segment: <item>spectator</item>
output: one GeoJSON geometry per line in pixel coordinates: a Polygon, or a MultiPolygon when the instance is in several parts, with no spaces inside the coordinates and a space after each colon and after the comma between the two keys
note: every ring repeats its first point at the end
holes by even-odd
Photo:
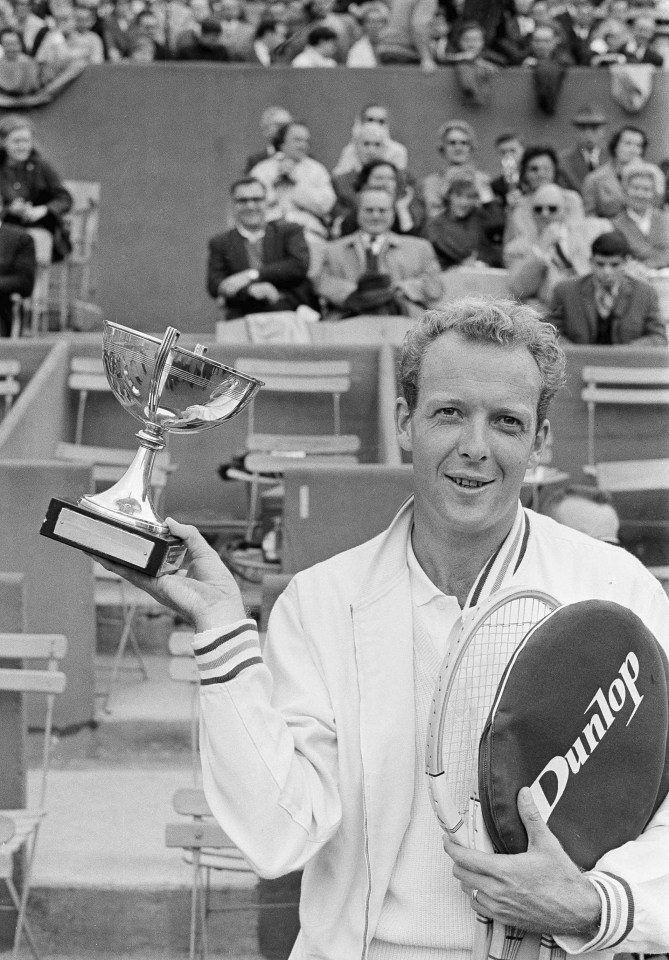
{"type": "Polygon", "coordinates": [[[625,269],[630,250],[625,236],[616,230],[599,235],[592,243],[590,260],[591,272],[579,278],[562,281],[555,286],[549,319],[556,327],[563,338],[576,344],[667,346],[665,325],[661,318],[657,293],[651,284],[629,275],[625,269]]]}
{"type": "Polygon", "coordinates": [[[442,155],[443,161],[441,170],[426,177],[421,186],[426,205],[426,211],[428,219],[437,215],[443,208],[443,195],[450,181],[453,169],[457,168],[458,172],[471,172],[476,181],[480,202],[484,204],[492,202],[493,196],[488,175],[474,167],[473,157],[477,144],[475,132],[469,123],[463,120],[452,120],[443,124],[438,130],[438,152],[442,155]]]}
{"type": "Polygon", "coordinates": [[[293,121],[280,128],[274,139],[275,154],[257,165],[250,172],[266,186],[268,197],[268,219],[278,219],[282,217],[303,227],[311,252],[313,276],[318,269],[324,243],[328,236],[329,216],[336,199],[329,173],[321,163],[309,156],[310,144],[310,133],[305,125],[293,121]]]}
{"type": "Polygon", "coordinates": [[[285,21],[263,17],[259,22],[256,28],[253,47],[256,62],[265,67],[270,67],[277,61],[277,51],[288,37],[285,21]]]}
{"type": "Polygon", "coordinates": [[[532,196],[532,210],[536,224],[533,237],[519,235],[504,246],[504,262],[510,272],[509,287],[513,296],[544,309],[551,303],[554,287],[561,280],[583,275],[588,272],[590,248],[586,241],[583,221],[568,219],[565,213],[564,193],[556,184],[546,184],[538,188],[532,196]]]}
{"type": "Polygon", "coordinates": [[[151,60],[162,61],[170,59],[171,54],[165,42],[165,35],[158,18],[152,8],[145,8],[138,12],[130,37],[131,59],[145,61],[151,60]]]}
{"type": "Polygon", "coordinates": [[[531,37],[538,22],[534,10],[539,7],[530,0],[512,0],[511,4],[503,9],[496,32],[490,43],[491,49],[502,57],[504,62],[509,65],[520,65],[529,54],[531,37]]]}
{"type": "Polygon", "coordinates": [[[356,117],[354,122],[351,141],[344,147],[333,171],[334,176],[352,171],[359,172],[366,161],[362,161],[359,147],[358,132],[362,125],[369,122],[381,126],[385,131],[384,135],[385,145],[382,158],[390,162],[399,169],[406,169],[408,164],[408,152],[405,146],[391,138],[389,112],[385,106],[375,103],[370,103],[365,106],[356,117]]]}
{"type": "Polygon", "coordinates": [[[323,266],[316,280],[318,292],[337,315],[386,314],[420,315],[425,309],[435,305],[443,294],[438,264],[432,246],[425,239],[398,236],[390,230],[395,214],[393,198],[386,190],[368,187],[358,195],[358,230],[349,236],[327,244],[323,266]]]}
{"type": "Polygon", "coordinates": [[[590,64],[594,53],[591,48],[596,20],[596,7],[591,0],[572,0],[564,9],[555,15],[554,20],[563,33],[566,48],[573,63],[579,66],[586,66],[590,64]]]}
{"type": "Polygon", "coordinates": [[[635,126],[627,124],[615,131],[609,142],[608,147],[610,159],[595,171],[587,175],[583,183],[582,190],[583,201],[586,215],[608,218],[614,218],[625,206],[625,198],[621,182],[622,172],[626,164],[633,160],[640,159],[644,156],[648,143],[648,139],[644,131],[635,126]]]}
{"type": "Polygon", "coordinates": [[[13,0],[14,22],[22,42],[22,49],[30,56],[34,57],[42,41],[48,32],[49,28],[45,20],[34,13],[30,0],[13,0]]]}
{"type": "Polygon", "coordinates": [[[213,12],[209,0],[191,0],[189,7],[191,15],[191,20],[186,27],[178,33],[174,41],[174,57],[179,60],[182,49],[189,49],[200,40],[202,24],[207,20],[212,18],[213,12]]]}
{"type": "Polygon", "coordinates": [[[55,262],[63,259],[72,250],[63,218],[72,205],[72,198],[55,170],[35,149],[32,123],[27,118],[11,113],[0,120],[0,193],[4,207],[3,222],[39,231],[40,245],[51,247],[51,260],[55,262]]]}
{"type": "Polygon", "coordinates": [[[12,294],[18,294],[23,297],[29,296],[33,288],[36,271],[35,247],[33,239],[26,229],[7,223],[4,215],[0,215],[0,337],[10,337],[12,325],[12,294]]]}
{"type": "Polygon", "coordinates": [[[602,26],[600,32],[592,43],[593,56],[591,62],[592,66],[609,66],[613,64],[623,64],[629,62],[625,51],[627,47],[633,40],[633,36],[627,25],[615,19],[610,19],[602,26]]]}
{"type": "Polygon", "coordinates": [[[337,0],[305,0],[303,12],[306,17],[306,21],[302,26],[299,20],[296,21],[285,50],[286,57],[290,63],[305,47],[309,31],[316,27],[326,27],[334,32],[337,38],[335,58],[337,64],[345,64],[348,53],[353,43],[359,36],[359,28],[353,16],[346,12],[334,12],[337,5],[337,0]]]}
{"type": "Polygon", "coordinates": [[[255,29],[253,25],[249,23],[241,0],[212,0],[213,15],[221,22],[221,41],[227,50],[231,61],[248,62],[253,60],[253,44],[255,29]]]}
{"type": "Polygon", "coordinates": [[[377,50],[381,36],[388,23],[389,17],[388,7],[380,0],[371,0],[361,6],[361,19],[362,35],[352,45],[347,56],[346,63],[347,67],[362,68],[371,68],[379,65],[377,50]]]}
{"type": "Polygon", "coordinates": [[[337,34],[330,28],[323,26],[316,26],[309,31],[307,38],[307,46],[292,61],[292,66],[300,68],[325,67],[337,67],[337,62],[334,57],[337,50],[337,34]]]}
{"type": "Polygon", "coordinates": [[[622,173],[622,183],[625,199],[625,206],[612,221],[612,225],[624,235],[629,245],[631,257],[651,270],[661,269],[669,266],[669,212],[657,209],[658,197],[664,197],[665,186],[663,174],[653,165],[638,160],[627,164],[622,173]]]}
{"type": "Polygon", "coordinates": [[[430,29],[430,50],[435,63],[440,64],[445,63],[450,50],[449,40],[451,28],[446,15],[442,9],[438,9],[433,17],[430,29]]]}
{"type": "Polygon", "coordinates": [[[129,58],[132,45],[132,31],[134,16],[130,0],[115,0],[112,9],[103,17],[103,29],[108,58],[113,62],[129,58]]]}
{"type": "Polygon", "coordinates": [[[371,160],[355,178],[350,195],[340,199],[339,207],[335,209],[335,218],[339,209],[339,219],[335,221],[331,232],[333,237],[349,235],[357,229],[358,194],[367,187],[385,189],[393,198],[395,206],[395,217],[391,227],[392,232],[401,235],[420,235],[425,219],[425,208],[421,198],[417,195],[415,178],[405,171],[400,171],[386,160],[371,160]]]}
{"type": "Polygon", "coordinates": [[[471,105],[482,106],[488,102],[490,94],[490,82],[497,69],[494,63],[496,55],[485,49],[485,36],[482,27],[475,21],[465,21],[455,33],[455,51],[446,51],[440,62],[455,65],[455,75],[460,89],[466,101],[471,105]]]}
{"type": "Polygon", "coordinates": [[[220,21],[212,17],[208,17],[201,23],[197,32],[193,31],[189,32],[189,39],[178,42],[176,57],[181,60],[226,62],[230,59],[229,54],[222,40],[222,29],[220,21]]]}
{"type": "Polygon", "coordinates": [[[292,116],[288,110],[281,106],[270,106],[263,111],[260,121],[260,126],[265,142],[265,147],[260,151],[249,156],[246,161],[243,173],[248,174],[256,165],[274,155],[276,151],[274,144],[275,137],[280,129],[292,121],[292,116]]]}
{"type": "MultiPolygon", "coordinates": [[[[95,12],[85,5],[78,5],[73,8],[74,30],[70,35],[65,34],[74,59],[82,60],[88,64],[99,64],[104,62],[105,58],[103,42],[98,33],[93,30],[96,18],[95,12]]],[[[61,22],[61,32],[64,26],[61,22]]]]}
{"type": "Polygon", "coordinates": [[[537,23],[529,40],[529,48],[528,53],[523,62],[523,66],[537,66],[537,64],[550,63],[564,67],[573,65],[573,61],[565,46],[561,31],[554,22],[547,23],[537,23]]]}
{"type": "Polygon", "coordinates": [[[194,26],[196,22],[189,4],[184,0],[160,0],[142,8],[153,13],[156,18],[158,26],[155,35],[156,43],[165,48],[166,54],[165,59],[173,57],[176,53],[177,39],[184,31],[194,26]]]}
{"type": "Polygon", "coordinates": [[[586,104],[578,110],[571,121],[577,130],[577,142],[573,147],[564,149],[559,155],[559,166],[564,183],[571,189],[580,192],[585,178],[590,173],[602,166],[604,159],[604,146],[603,142],[605,130],[608,120],[601,107],[595,104],[586,104]]]}
{"type": "Polygon", "coordinates": [[[263,184],[251,177],[244,177],[233,184],[231,189],[234,223],[233,228],[210,239],[207,273],[207,288],[211,296],[220,300],[228,320],[254,313],[296,309],[300,304],[315,306],[314,292],[307,275],[309,264],[309,251],[300,226],[282,221],[267,222],[267,195],[263,184]]]}
{"type": "Polygon", "coordinates": [[[515,131],[506,131],[497,136],[494,143],[500,162],[501,174],[492,180],[490,185],[494,196],[504,209],[514,207],[523,194],[520,188],[520,165],[524,151],[523,142],[515,131]]]}
{"type": "Polygon", "coordinates": [[[447,49],[440,62],[447,64],[471,63],[486,63],[490,65],[500,61],[491,51],[486,50],[484,31],[480,24],[475,21],[469,20],[460,24],[454,32],[453,40],[455,49],[447,49]]]}
{"type": "Polygon", "coordinates": [[[619,533],[620,521],[610,496],[607,492],[592,486],[573,484],[551,493],[542,506],[541,512],[557,522],[586,534],[596,539],[615,545],[619,544],[619,533]]]}
{"type": "Polygon", "coordinates": [[[625,46],[623,51],[629,63],[646,63],[661,68],[664,64],[664,57],[654,46],[656,31],[656,21],[652,15],[644,14],[634,18],[632,25],[632,36],[625,46]]]}
{"type": "Polygon", "coordinates": [[[505,244],[521,234],[529,239],[536,239],[537,220],[533,212],[533,195],[537,188],[546,184],[555,184],[562,195],[562,206],[565,218],[569,220],[582,220],[584,213],[583,203],[579,194],[560,185],[560,173],[556,152],[551,145],[534,145],[525,149],[520,166],[520,185],[524,196],[519,199],[508,213],[505,235],[505,244]]]}
{"type": "Polygon", "coordinates": [[[437,0],[394,0],[390,10],[389,21],[382,33],[377,49],[377,56],[382,64],[399,64],[420,65],[424,71],[430,72],[437,68],[430,49],[430,33],[432,20],[437,9],[437,0]]]}
{"type": "Polygon", "coordinates": [[[465,264],[501,267],[501,256],[491,240],[491,233],[498,225],[490,222],[481,206],[474,176],[466,173],[455,173],[444,195],[444,210],[427,223],[425,235],[435,249],[441,268],[446,269],[465,264]]]}
{"type": "Polygon", "coordinates": [[[0,31],[0,47],[2,54],[0,61],[0,92],[9,95],[21,96],[29,94],[40,88],[40,80],[37,65],[32,57],[23,52],[21,38],[17,30],[11,27],[6,27],[0,31]]]}
{"type": "Polygon", "coordinates": [[[333,215],[337,216],[356,206],[356,193],[360,186],[360,174],[372,163],[385,160],[388,141],[388,133],[386,128],[377,123],[369,122],[364,122],[354,128],[353,144],[356,156],[356,167],[339,174],[333,174],[332,179],[338,203],[333,215]]]}

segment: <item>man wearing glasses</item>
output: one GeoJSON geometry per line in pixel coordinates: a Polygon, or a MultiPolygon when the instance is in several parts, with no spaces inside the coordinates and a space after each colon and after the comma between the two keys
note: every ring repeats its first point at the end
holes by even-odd
{"type": "Polygon", "coordinates": [[[279,220],[268,222],[266,215],[267,199],[265,186],[251,176],[235,181],[231,188],[234,228],[210,238],[207,277],[207,291],[223,308],[226,321],[254,313],[289,310],[294,310],[301,304],[316,306],[313,289],[307,277],[310,254],[300,225],[279,220]]]}
{"type": "Polygon", "coordinates": [[[592,243],[590,260],[591,270],[586,276],[559,282],[554,289],[550,319],[565,340],[579,344],[656,346],[665,347],[667,343],[665,325],[661,319],[657,292],[651,284],[627,274],[624,268],[630,252],[626,238],[617,230],[599,235],[592,243]]]}
{"type": "Polygon", "coordinates": [[[526,234],[517,236],[506,244],[504,250],[504,262],[510,272],[509,283],[510,291],[513,296],[543,310],[551,301],[554,287],[558,281],[583,275],[588,272],[590,251],[587,242],[585,221],[566,218],[563,190],[555,184],[546,184],[536,189],[531,197],[532,213],[536,229],[534,237],[526,234]]]}

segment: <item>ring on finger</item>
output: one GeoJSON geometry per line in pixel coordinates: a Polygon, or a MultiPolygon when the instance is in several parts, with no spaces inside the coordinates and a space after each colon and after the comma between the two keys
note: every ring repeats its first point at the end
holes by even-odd
{"type": "Polygon", "coordinates": [[[478,904],[479,902],[478,900],[479,890],[478,888],[474,888],[471,892],[471,897],[474,904],[478,904]]]}

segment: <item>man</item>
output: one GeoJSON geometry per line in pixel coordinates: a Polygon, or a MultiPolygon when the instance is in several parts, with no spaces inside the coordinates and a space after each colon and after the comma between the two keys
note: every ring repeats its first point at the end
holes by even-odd
{"type": "Polygon", "coordinates": [[[358,151],[359,143],[357,136],[358,131],[364,124],[372,123],[383,128],[384,132],[385,146],[383,154],[381,158],[392,163],[400,170],[405,170],[408,165],[408,152],[405,145],[392,139],[390,135],[390,120],[388,108],[380,104],[370,103],[363,107],[355,119],[352,132],[352,139],[345,145],[333,171],[333,176],[354,171],[359,173],[363,164],[358,151]]]}
{"type": "Polygon", "coordinates": [[[536,189],[531,196],[532,210],[536,231],[533,236],[520,234],[505,244],[503,253],[505,266],[510,270],[509,287],[512,295],[540,308],[547,306],[551,301],[554,286],[561,279],[584,275],[588,269],[589,250],[584,220],[567,218],[563,190],[555,184],[545,184],[536,189]]]}
{"type": "Polygon", "coordinates": [[[0,222],[0,337],[9,337],[11,333],[13,313],[12,295],[17,294],[25,298],[31,294],[34,284],[36,272],[36,261],[34,240],[24,228],[0,222]]]}
{"type": "Polygon", "coordinates": [[[222,28],[220,22],[213,17],[207,17],[199,25],[199,30],[186,31],[186,37],[180,40],[177,45],[176,58],[180,60],[195,61],[227,62],[230,58],[227,50],[222,41],[222,28]]]}
{"type": "MultiPolygon", "coordinates": [[[[288,36],[286,24],[281,20],[264,17],[259,21],[255,31],[253,49],[256,62],[263,67],[269,67],[275,64],[276,50],[284,43],[288,36]]],[[[258,161],[266,158],[261,156],[258,161]]]]}
{"type": "Polygon", "coordinates": [[[292,116],[288,110],[281,106],[270,106],[263,111],[260,121],[260,126],[265,142],[265,147],[256,153],[252,154],[247,158],[244,168],[244,174],[247,175],[256,165],[274,155],[276,151],[274,140],[279,130],[284,126],[292,122],[292,116]]]}
{"type": "Polygon", "coordinates": [[[657,25],[653,16],[646,14],[636,16],[632,24],[632,39],[624,46],[623,51],[628,62],[649,64],[661,69],[664,65],[664,56],[654,47],[657,25]]]}
{"type": "Polygon", "coordinates": [[[513,208],[523,195],[520,186],[520,165],[524,150],[523,142],[515,131],[505,131],[497,136],[494,143],[500,161],[501,171],[499,176],[490,181],[490,185],[493,195],[501,204],[504,209],[513,208]]]}
{"type": "Polygon", "coordinates": [[[590,173],[599,168],[604,163],[604,135],[608,120],[602,109],[597,104],[586,104],[577,111],[572,120],[572,124],[577,128],[577,143],[572,147],[559,152],[560,170],[566,187],[580,192],[585,178],[590,173]]]}
{"type": "Polygon", "coordinates": [[[323,265],[316,281],[317,291],[339,317],[369,314],[416,314],[439,301],[443,294],[439,268],[433,248],[427,240],[393,234],[391,228],[395,215],[394,199],[387,190],[367,187],[359,193],[357,213],[358,231],[327,245],[323,265]]]}
{"type": "Polygon", "coordinates": [[[291,65],[298,68],[312,68],[317,67],[321,68],[336,67],[337,63],[335,56],[337,49],[337,35],[335,31],[325,26],[316,26],[309,31],[305,48],[293,59],[291,65]]]}
{"type": "Polygon", "coordinates": [[[591,0],[571,0],[571,2],[563,11],[556,14],[553,19],[563,32],[566,47],[574,63],[579,66],[588,66],[592,60],[593,52],[590,45],[593,37],[593,28],[595,24],[595,7],[591,0]]]}
{"type": "Polygon", "coordinates": [[[309,254],[302,230],[298,225],[280,221],[266,222],[266,190],[258,180],[248,177],[239,180],[231,186],[231,194],[235,227],[210,239],[207,275],[207,288],[210,295],[221,302],[228,320],[254,313],[296,309],[301,304],[315,306],[313,290],[307,277],[309,254]]]}
{"type": "Polygon", "coordinates": [[[616,230],[599,235],[592,243],[590,260],[591,272],[580,278],[565,280],[555,286],[549,318],[564,339],[578,344],[666,346],[667,341],[665,325],[660,316],[657,291],[650,284],[627,274],[625,268],[630,250],[625,236],[616,230]]]}
{"type": "Polygon", "coordinates": [[[669,604],[660,584],[630,554],[520,507],[519,496],[525,470],[540,454],[549,429],[547,410],[564,377],[564,359],[552,328],[526,307],[507,301],[464,300],[449,305],[445,313],[429,313],[407,334],[400,361],[396,422],[399,444],[413,459],[414,497],[405,503],[390,527],[375,539],[298,574],[274,606],[262,654],[255,624],[247,618],[235,581],[195,529],[168,520],[171,531],[188,542],[191,577],[169,576],[156,579],[114,568],[181,613],[195,627],[194,650],[201,672],[202,759],[205,792],[215,817],[260,874],[274,877],[303,866],[299,937],[292,957],[353,958],[470,956],[477,913],[523,929],[551,934],[569,951],[665,951],[669,945],[665,897],[669,859],[669,801],[665,801],[641,839],[609,852],[592,870],[581,874],[543,823],[527,789],[519,792],[518,807],[529,837],[529,852],[512,856],[467,850],[442,835],[426,794],[424,748],[432,690],[451,631],[461,614],[506,586],[531,585],[569,603],[590,599],[612,600],[635,611],[665,646],[669,645],[669,604]]]}

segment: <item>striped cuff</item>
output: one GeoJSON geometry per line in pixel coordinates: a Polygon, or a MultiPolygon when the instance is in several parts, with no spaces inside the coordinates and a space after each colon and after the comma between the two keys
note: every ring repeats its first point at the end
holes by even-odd
{"type": "Polygon", "coordinates": [[[193,642],[193,650],[200,673],[200,681],[202,686],[229,682],[247,667],[263,662],[260,653],[259,637],[255,620],[245,619],[227,626],[224,630],[211,629],[195,635],[193,642]]]}
{"type": "Polygon", "coordinates": [[[588,872],[587,877],[594,885],[600,897],[602,911],[600,927],[597,936],[584,948],[589,952],[595,950],[600,951],[613,949],[629,935],[634,921],[634,903],[630,887],[624,879],[604,871],[588,872]]]}

